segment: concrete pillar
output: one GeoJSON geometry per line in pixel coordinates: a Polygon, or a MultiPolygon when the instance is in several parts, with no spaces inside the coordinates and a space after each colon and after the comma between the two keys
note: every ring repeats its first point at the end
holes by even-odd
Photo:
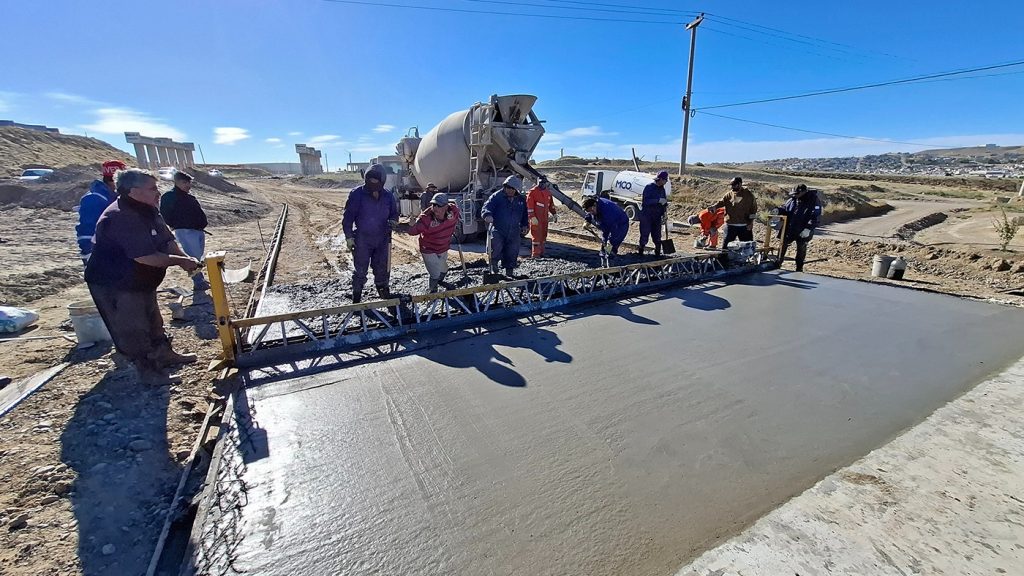
{"type": "Polygon", "coordinates": [[[139,167],[144,169],[149,167],[145,149],[143,144],[136,143],[134,146],[136,158],[138,163],[139,167]]]}
{"type": "Polygon", "coordinates": [[[157,149],[156,145],[152,144],[145,144],[147,152],[148,158],[148,165],[149,169],[154,170],[160,168],[160,160],[158,156],[157,149]]]}
{"type": "Polygon", "coordinates": [[[168,154],[168,149],[164,146],[157,145],[157,151],[159,156],[160,162],[161,167],[167,167],[172,166],[172,164],[168,154]]]}
{"type": "Polygon", "coordinates": [[[184,151],[186,158],[186,166],[190,167],[194,167],[195,163],[193,157],[193,151],[186,149],[184,151]]]}
{"type": "Polygon", "coordinates": [[[172,150],[175,156],[176,166],[182,169],[186,167],[185,159],[183,151],[177,147],[172,150]]]}

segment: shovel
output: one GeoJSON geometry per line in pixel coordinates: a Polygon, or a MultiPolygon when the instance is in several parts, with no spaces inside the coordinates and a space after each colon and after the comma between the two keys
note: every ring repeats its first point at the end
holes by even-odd
{"type": "Polygon", "coordinates": [[[665,231],[665,238],[661,242],[661,249],[663,253],[667,255],[674,254],[676,251],[673,240],[669,237],[669,229],[667,217],[667,211],[664,219],[663,219],[665,231]]]}
{"type": "Polygon", "coordinates": [[[463,273],[463,280],[469,279],[468,273],[466,267],[463,250],[461,244],[461,242],[456,235],[453,235],[453,239],[455,239],[458,247],[458,251],[460,259],[461,266],[463,273]]]}
{"type": "Polygon", "coordinates": [[[490,261],[493,257],[491,251],[491,236],[488,231],[487,236],[486,245],[487,265],[488,267],[486,272],[484,272],[482,281],[484,285],[495,284],[499,283],[505,278],[500,274],[494,273],[490,271],[490,261]]]}

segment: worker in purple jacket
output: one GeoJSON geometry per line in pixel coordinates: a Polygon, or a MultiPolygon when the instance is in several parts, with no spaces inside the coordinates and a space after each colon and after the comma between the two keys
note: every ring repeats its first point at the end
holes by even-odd
{"type": "Polygon", "coordinates": [[[363,288],[366,282],[368,269],[372,266],[375,287],[380,298],[387,299],[391,297],[389,288],[391,233],[397,227],[399,214],[396,199],[392,192],[384,189],[385,173],[383,165],[374,164],[365,172],[363,185],[352,190],[345,204],[342,223],[348,249],[353,255],[352,303],[361,302],[363,288]]]}

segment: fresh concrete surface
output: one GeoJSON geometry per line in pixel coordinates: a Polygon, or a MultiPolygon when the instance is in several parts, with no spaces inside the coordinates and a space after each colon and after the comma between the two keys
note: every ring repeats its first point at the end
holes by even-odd
{"type": "Polygon", "coordinates": [[[244,483],[247,503],[227,532],[240,540],[230,544],[236,569],[261,574],[672,574],[711,544],[738,531],[840,467],[854,461],[1022,356],[1023,311],[927,293],[801,274],[767,273],[735,278],[731,283],[677,289],[661,296],[607,304],[490,333],[468,332],[449,337],[446,344],[326,373],[261,384],[246,391],[257,428],[230,457],[246,462],[228,482],[244,483]]]}
{"type": "Polygon", "coordinates": [[[770,513],[736,537],[706,553],[679,572],[679,576],[771,576],[789,574],[807,576],[827,574],[897,576],[914,574],[981,575],[1024,575],[1024,361],[1019,363],[935,412],[927,420],[856,463],[829,476],[809,490],[770,513]]]}

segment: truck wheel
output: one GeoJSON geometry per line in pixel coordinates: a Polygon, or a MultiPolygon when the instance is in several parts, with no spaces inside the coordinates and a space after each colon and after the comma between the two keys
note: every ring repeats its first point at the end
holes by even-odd
{"type": "Polygon", "coordinates": [[[624,206],[624,210],[627,216],[630,221],[635,221],[639,220],[639,208],[634,204],[628,203],[624,206]]]}

